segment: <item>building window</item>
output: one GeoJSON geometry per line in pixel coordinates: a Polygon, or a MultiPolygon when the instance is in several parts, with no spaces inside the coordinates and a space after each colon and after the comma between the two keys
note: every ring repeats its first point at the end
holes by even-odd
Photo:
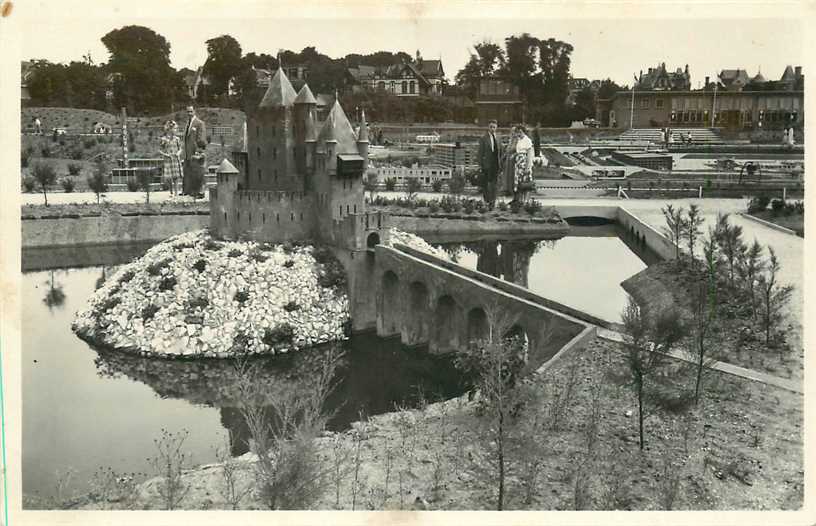
{"type": "Polygon", "coordinates": [[[393,93],[395,93],[395,83],[396,82],[392,81],[390,83],[390,91],[393,93]]]}
{"type": "Polygon", "coordinates": [[[416,90],[416,84],[414,80],[410,81],[409,88],[410,94],[415,94],[416,90]]]}
{"type": "Polygon", "coordinates": [[[407,81],[402,81],[401,86],[401,93],[403,94],[408,94],[407,81]]]}
{"type": "Polygon", "coordinates": [[[664,108],[665,99],[659,98],[655,100],[655,107],[656,109],[660,109],[664,108]]]}
{"type": "Polygon", "coordinates": [[[640,108],[643,109],[648,109],[649,107],[649,99],[642,99],[640,102],[640,108]]]}
{"type": "Polygon", "coordinates": [[[377,90],[380,91],[385,91],[385,83],[384,81],[380,81],[378,82],[377,83],[377,90]]]}

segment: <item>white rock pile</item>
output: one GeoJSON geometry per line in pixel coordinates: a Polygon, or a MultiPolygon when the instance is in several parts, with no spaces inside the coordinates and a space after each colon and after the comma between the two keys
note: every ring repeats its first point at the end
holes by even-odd
{"type": "Polygon", "coordinates": [[[402,244],[414,249],[427,253],[447,261],[452,261],[449,255],[444,250],[432,246],[422,238],[414,234],[391,228],[389,234],[389,239],[386,245],[391,246],[395,244],[402,244]]]}
{"type": "Polygon", "coordinates": [[[175,236],[149,249],[144,256],[122,267],[99,288],[90,299],[86,310],[77,314],[72,327],[77,334],[94,343],[117,349],[154,355],[196,357],[228,357],[239,353],[258,354],[277,354],[345,338],[343,327],[349,316],[349,303],[346,292],[333,287],[322,287],[318,281],[326,269],[313,258],[314,247],[305,246],[285,248],[280,245],[261,245],[251,242],[220,242],[212,240],[204,230],[175,236]]]}

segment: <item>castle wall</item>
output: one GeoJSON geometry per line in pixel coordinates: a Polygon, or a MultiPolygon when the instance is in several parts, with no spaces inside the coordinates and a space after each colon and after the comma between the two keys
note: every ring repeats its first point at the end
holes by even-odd
{"type": "Polygon", "coordinates": [[[315,224],[314,211],[315,206],[313,196],[305,195],[301,192],[285,192],[258,190],[242,190],[233,193],[230,197],[210,194],[215,198],[215,206],[211,208],[211,232],[217,237],[231,240],[244,239],[274,243],[309,239],[314,237],[315,224]]]}
{"type": "Polygon", "coordinates": [[[292,128],[292,108],[263,108],[248,116],[248,152],[250,171],[247,175],[246,184],[247,189],[287,191],[303,191],[303,178],[295,172],[295,146],[292,128]]]}

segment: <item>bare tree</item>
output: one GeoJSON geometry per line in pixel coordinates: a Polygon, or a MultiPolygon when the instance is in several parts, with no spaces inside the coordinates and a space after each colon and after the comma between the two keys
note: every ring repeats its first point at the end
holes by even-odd
{"type": "Polygon", "coordinates": [[[672,204],[667,204],[666,207],[661,209],[667,225],[662,229],[668,236],[675,248],[676,262],[681,263],[681,245],[686,221],[684,217],[685,211],[683,207],[674,208],[672,204]]]}
{"type": "Polygon", "coordinates": [[[711,339],[714,337],[717,325],[717,305],[718,285],[717,278],[718,262],[717,245],[714,231],[709,231],[709,238],[705,240],[703,249],[706,275],[704,280],[700,282],[692,300],[692,320],[690,326],[690,332],[692,348],[696,361],[696,372],[694,396],[695,404],[699,402],[701,383],[704,371],[709,367],[712,361],[709,356],[711,349],[711,339]]]}
{"type": "Polygon", "coordinates": [[[777,275],[781,267],[773,247],[768,246],[769,258],[765,271],[758,276],[758,286],[760,298],[760,311],[761,317],[760,321],[765,334],[765,344],[769,344],[772,331],[777,327],[782,318],[782,311],[790,299],[794,287],[790,285],[783,286],[779,284],[777,275]]]}
{"type": "Polygon", "coordinates": [[[677,341],[681,339],[683,330],[676,310],[672,308],[664,308],[654,313],[652,321],[648,319],[634,300],[630,297],[629,301],[622,314],[622,319],[625,329],[625,352],[627,368],[631,378],[631,386],[636,396],[638,405],[639,448],[644,449],[644,424],[646,396],[646,385],[651,376],[663,366],[666,355],[677,341]]]}
{"type": "Polygon", "coordinates": [[[241,482],[241,476],[245,468],[229,454],[230,449],[229,445],[231,441],[231,432],[228,432],[225,446],[216,448],[215,454],[217,460],[221,465],[222,484],[219,489],[226,503],[230,505],[231,509],[235,510],[239,509],[240,504],[244,499],[253,489],[251,484],[241,482]]]}
{"type": "Polygon", "coordinates": [[[162,428],[160,437],[153,440],[157,452],[156,456],[149,459],[150,463],[154,469],[162,478],[158,486],[158,491],[167,510],[177,509],[189,491],[189,487],[183,480],[183,470],[188,468],[191,459],[190,454],[183,450],[184,444],[189,435],[187,429],[174,433],[162,428]]]}
{"type": "Polygon", "coordinates": [[[692,204],[689,208],[687,218],[684,223],[685,231],[685,237],[688,247],[690,260],[692,268],[696,266],[695,253],[695,246],[698,239],[701,234],[700,228],[704,221],[704,219],[699,208],[696,204],[692,204]]]}

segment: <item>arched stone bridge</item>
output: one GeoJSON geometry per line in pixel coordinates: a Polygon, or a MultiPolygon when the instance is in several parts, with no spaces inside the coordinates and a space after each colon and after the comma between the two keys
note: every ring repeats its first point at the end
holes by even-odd
{"type": "MultiPolygon", "coordinates": [[[[375,249],[373,284],[376,288],[376,320],[377,334],[384,337],[398,335],[406,345],[428,344],[430,352],[446,352],[465,347],[471,341],[486,337],[488,329],[487,314],[492,308],[513,320],[509,333],[526,339],[528,343],[528,367],[537,368],[566,346],[580,345],[595,334],[594,322],[603,325],[604,321],[590,318],[582,320],[551,308],[554,303],[514,284],[460,266],[400,245],[393,247],[377,245],[375,249]]],[[[572,313],[582,316],[578,311],[572,313]]]]}

